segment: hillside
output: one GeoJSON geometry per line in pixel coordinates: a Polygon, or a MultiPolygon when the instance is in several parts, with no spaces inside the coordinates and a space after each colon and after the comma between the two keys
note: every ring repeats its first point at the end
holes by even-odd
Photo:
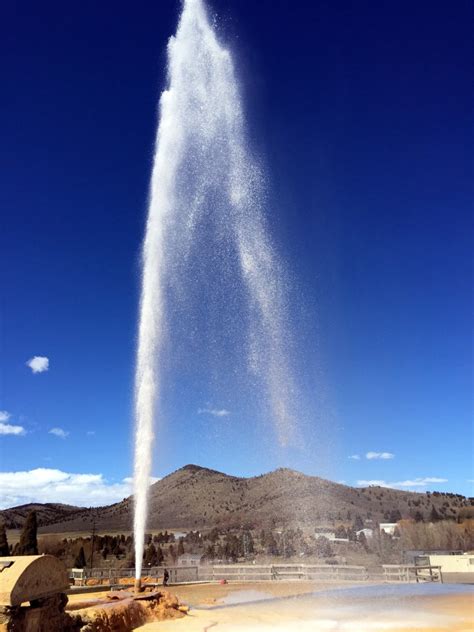
{"type": "Polygon", "coordinates": [[[47,525],[61,522],[68,519],[71,515],[75,515],[79,512],[83,511],[83,508],[74,506],[56,503],[49,503],[43,504],[37,502],[18,506],[0,511],[0,517],[5,523],[7,527],[13,529],[22,527],[27,515],[32,510],[36,510],[39,525],[47,525]]]}
{"type": "MultiPolygon", "coordinates": [[[[429,519],[433,511],[441,518],[455,518],[462,507],[470,504],[468,499],[460,495],[437,492],[418,493],[378,487],[354,488],[287,469],[280,469],[257,477],[243,478],[232,476],[195,465],[187,465],[152,485],[150,489],[150,513],[148,529],[189,529],[219,527],[240,527],[244,525],[255,528],[279,526],[329,525],[354,520],[357,515],[380,522],[402,517],[408,517],[429,519]]],[[[59,533],[89,530],[94,519],[98,531],[131,531],[133,503],[130,497],[118,503],[95,509],[85,509],[56,504],[40,505],[29,505],[1,511],[0,515],[11,529],[21,526],[27,511],[33,508],[37,510],[42,533],[59,533]]]]}

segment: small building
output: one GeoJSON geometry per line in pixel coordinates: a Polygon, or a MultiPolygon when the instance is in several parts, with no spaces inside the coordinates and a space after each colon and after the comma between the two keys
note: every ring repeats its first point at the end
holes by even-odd
{"type": "Polygon", "coordinates": [[[364,534],[364,536],[368,539],[373,537],[373,529],[367,527],[356,531],[356,535],[359,536],[360,534],[364,534]]]}
{"type": "Polygon", "coordinates": [[[336,536],[334,530],[331,530],[327,528],[321,527],[316,527],[315,530],[315,536],[318,537],[324,537],[328,539],[329,540],[334,540],[336,536]]]}
{"type": "Polygon", "coordinates": [[[444,583],[465,583],[474,584],[474,553],[465,553],[461,555],[429,555],[429,564],[432,566],[440,566],[444,583]]]}
{"type": "Polygon", "coordinates": [[[393,536],[397,527],[397,523],[380,523],[379,526],[380,532],[384,532],[388,535],[393,536]]]}
{"type": "Polygon", "coordinates": [[[183,567],[195,566],[199,566],[204,556],[201,554],[193,554],[185,553],[179,557],[177,561],[177,565],[183,567]]]}
{"type": "Polygon", "coordinates": [[[419,565],[429,565],[429,556],[440,555],[463,555],[463,550],[445,549],[407,549],[403,551],[403,558],[404,562],[408,564],[419,565]]]}

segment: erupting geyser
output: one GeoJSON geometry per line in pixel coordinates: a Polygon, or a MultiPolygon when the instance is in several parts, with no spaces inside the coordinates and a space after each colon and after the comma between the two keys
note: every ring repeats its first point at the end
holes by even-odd
{"type": "Polygon", "coordinates": [[[241,99],[230,52],[221,45],[211,26],[202,0],[185,0],[176,35],[168,41],[168,88],[161,94],[159,123],[149,199],[149,210],[143,250],[143,271],[135,381],[135,420],[136,426],[134,484],[135,511],[134,518],[136,577],[141,577],[147,509],[147,496],[152,465],[153,423],[161,386],[160,362],[163,351],[163,336],[171,318],[168,308],[170,287],[179,295],[180,285],[196,235],[207,229],[219,240],[223,274],[230,259],[237,267],[237,274],[247,300],[246,312],[249,329],[246,337],[249,369],[261,379],[280,443],[285,445],[291,436],[290,398],[293,388],[285,352],[287,337],[284,326],[286,319],[286,303],[281,266],[268,238],[261,209],[263,178],[246,145],[241,99]]]}

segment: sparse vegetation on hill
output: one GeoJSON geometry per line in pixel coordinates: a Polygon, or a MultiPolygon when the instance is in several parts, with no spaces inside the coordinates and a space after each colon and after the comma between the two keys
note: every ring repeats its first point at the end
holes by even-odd
{"type": "MultiPolygon", "coordinates": [[[[253,478],[241,478],[189,464],[157,482],[150,488],[150,508],[148,526],[149,530],[178,529],[246,529],[302,528],[318,525],[351,527],[357,530],[368,524],[382,522],[396,522],[402,518],[419,522],[428,521],[457,520],[461,511],[467,511],[473,501],[457,494],[437,492],[418,493],[379,487],[354,488],[286,469],[281,469],[253,478]]],[[[132,498],[127,498],[120,502],[100,508],[86,509],[57,504],[21,506],[0,512],[8,529],[21,528],[29,510],[35,509],[41,533],[89,532],[93,520],[99,532],[130,532],[132,527],[133,505],[132,498]]]]}

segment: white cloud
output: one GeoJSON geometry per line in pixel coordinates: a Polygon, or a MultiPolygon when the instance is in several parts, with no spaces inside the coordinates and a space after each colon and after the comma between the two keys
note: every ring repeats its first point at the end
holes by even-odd
{"type": "Polygon", "coordinates": [[[54,427],[48,431],[49,433],[58,437],[64,439],[69,435],[69,432],[64,430],[64,429],[58,427],[54,427]]]}
{"type": "Polygon", "coordinates": [[[27,361],[26,365],[31,369],[33,373],[41,373],[47,371],[49,368],[49,358],[42,356],[35,356],[27,361]]]}
{"type": "Polygon", "coordinates": [[[199,413],[197,414],[208,414],[217,417],[224,417],[230,415],[231,413],[229,410],[225,409],[219,409],[208,407],[210,408],[199,408],[197,412],[199,413]]]}
{"type": "Polygon", "coordinates": [[[439,477],[421,477],[397,482],[387,482],[383,480],[358,480],[356,485],[365,487],[370,486],[377,486],[391,488],[420,488],[427,487],[435,483],[444,483],[448,482],[448,479],[439,477]]]}
{"type": "Polygon", "coordinates": [[[2,411],[0,411],[0,422],[5,422],[9,420],[11,416],[12,415],[8,412],[4,410],[2,411]]]}
{"type": "Polygon", "coordinates": [[[18,436],[26,434],[26,430],[23,426],[7,424],[0,421],[0,435],[16,435],[18,436]]]}
{"type": "Polygon", "coordinates": [[[383,460],[387,460],[392,459],[396,456],[395,455],[389,452],[374,452],[370,451],[366,453],[366,459],[371,460],[378,459],[383,460]]]}
{"type": "Polygon", "coordinates": [[[390,484],[389,484],[382,480],[373,479],[369,480],[358,480],[356,485],[366,487],[371,486],[390,487],[390,484]]]}
{"type": "MultiPolygon", "coordinates": [[[[150,476],[149,483],[151,485],[157,482],[162,479],[160,477],[156,477],[150,476]]],[[[123,482],[132,485],[133,483],[133,477],[127,477],[123,479],[123,482]]]]}
{"type": "Polygon", "coordinates": [[[350,455],[348,458],[352,460],[360,460],[360,455],[356,454],[352,454],[354,455],[350,455]]]}
{"type": "MultiPolygon", "coordinates": [[[[30,471],[0,472],[0,509],[35,502],[45,503],[50,502],[63,503],[81,506],[99,506],[119,501],[132,494],[132,478],[126,478],[119,482],[111,482],[104,478],[102,474],[81,474],[64,472],[60,470],[47,468],[38,468],[30,471]]],[[[158,478],[152,478],[150,482],[157,482],[158,478]]]]}
{"type": "Polygon", "coordinates": [[[95,431],[92,431],[90,430],[86,432],[86,435],[91,436],[95,435],[96,434],[95,431]]]}

